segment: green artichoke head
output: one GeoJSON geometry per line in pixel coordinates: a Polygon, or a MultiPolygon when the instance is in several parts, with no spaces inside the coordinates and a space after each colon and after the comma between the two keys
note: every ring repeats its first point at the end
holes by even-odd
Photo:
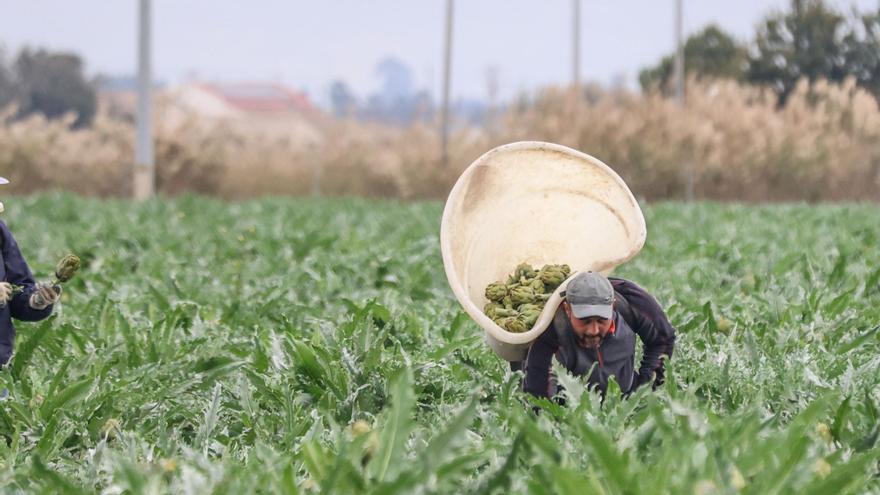
{"type": "Polygon", "coordinates": [[[515,268],[514,277],[518,280],[524,277],[527,278],[533,278],[537,272],[530,264],[526,263],[521,263],[515,268]]]}
{"type": "Polygon", "coordinates": [[[59,283],[63,283],[69,281],[79,269],[81,264],[81,259],[77,256],[72,254],[68,254],[61,259],[57,264],[55,270],[55,277],[59,283]]]}
{"type": "Polygon", "coordinates": [[[541,279],[536,277],[528,285],[538,294],[543,294],[545,291],[545,287],[544,283],[541,279]]]}
{"type": "Polygon", "coordinates": [[[498,302],[502,301],[507,294],[508,290],[506,286],[501,283],[497,282],[495,283],[489,284],[485,290],[485,294],[486,298],[490,301],[494,301],[498,302]]]}
{"type": "Polygon", "coordinates": [[[503,310],[503,306],[502,306],[496,302],[490,302],[484,306],[483,311],[490,319],[496,319],[497,315],[497,310],[503,310]]]}
{"type": "Polygon", "coordinates": [[[518,310],[505,308],[501,307],[503,308],[496,309],[495,312],[496,317],[500,319],[507,317],[515,317],[519,315],[518,310]]]}
{"type": "Polygon", "coordinates": [[[524,287],[520,286],[510,291],[510,297],[513,304],[517,305],[529,303],[534,303],[536,296],[535,291],[530,287],[526,286],[524,287]]]}
{"type": "Polygon", "coordinates": [[[525,322],[521,319],[517,317],[507,317],[500,322],[499,326],[510,332],[517,333],[522,333],[527,331],[528,327],[525,322]]]}
{"type": "Polygon", "coordinates": [[[520,316],[530,329],[535,324],[537,320],[540,316],[543,309],[541,305],[535,304],[524,304],[519,307],[520,316]]]}
{"type": "Polygon", "coordinates": [[[564,268],[568,265],[545,265],[538,274],[538,278],[545,284],[547,289],[552,289],[554,290],[569,276],[564,268]]]}

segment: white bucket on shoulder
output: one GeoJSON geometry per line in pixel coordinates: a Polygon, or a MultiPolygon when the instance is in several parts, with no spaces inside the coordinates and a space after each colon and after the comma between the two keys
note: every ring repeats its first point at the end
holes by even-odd
{"type": "Polygon", "coordinates": [[[530,343],[549,327],[568,280],[551,295],[534,327],[523,333],[512,333],[501,328],[483,313],[482,309],[488,301],[484,293],[487,284],[507,278],[519,263],[526,262],[537,268],[547,264],[569,264],[573,273],[590,270],[606,273],[639,253],[646,239],[646,225],[641,209],[626,184],[611,168],[592,156],[557,144],[538,142],[518,142],[498,147],[481,156],[464,171],[452,189],[445,205],[441,226],[441,252],[448,281],[455,295],[469,316],[484,330],[487,343],[503,360],[514,361],[523,359],[530,343]]]}

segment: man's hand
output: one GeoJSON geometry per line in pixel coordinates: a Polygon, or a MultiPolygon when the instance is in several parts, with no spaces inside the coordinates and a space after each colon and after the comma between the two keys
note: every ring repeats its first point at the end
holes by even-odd
{"type": "Polygon", "coordinates": [[[5,306],[12,297],[13,293],[13,286],[8,282],[2,281],[4,282],[0,282],[0,307],[5,306]]]}
{"type": "Polygon", "coordinates": [[[35,290],[29,300],[30,307],[36,310],[42,310],[58,301],[62,290],[60,285],[54,285],[44,282],[38,282],[35,286],[35,290]]]}

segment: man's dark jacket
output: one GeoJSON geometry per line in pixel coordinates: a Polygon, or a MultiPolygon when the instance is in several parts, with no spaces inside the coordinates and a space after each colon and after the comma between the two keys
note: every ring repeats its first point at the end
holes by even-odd
{"type": "Polygon", "coordinates": [[[675,341],[675,332],[658,302],[643,289],[634,283],[623,279],[609,278],[615,290],[614,331],[603,339],[598,349],[589,349],[580,347],[569,320],[561,305],[558,309],[551,325],[530,347],[524,366],[525,374],[524,389],[531,394],[542,397],[552,397],[556,391],[549,372],[553,355],[574,375],[584,375],[592,370],[587,382],[604,393],[609,379],[613,375],[624,394],[630,392],[653,379],[655,386],[663,382],[663,357],[671,357],[675,341]],[[643,357],[637,373],[634,369],[635,339],[636,334],[643,343],[643,357]]]}
{"type": "Polygon", "coordinates": [[[15,241],[10,230],[4,222],[0,221],[0,256],[3,260],[0,264],[0,281],[5,281],[22,288],[22,292],[14,295],[9,302],[0,309],[0,367],[8,362],[12,355],[15,336],[15,329],[12,323],[12,318],[25,321],[39,321],[49,316],[53,309],[52,305],[42,310],[37,310],[30,307],[28,301],[35,288],[34,278],[15,241]]]}

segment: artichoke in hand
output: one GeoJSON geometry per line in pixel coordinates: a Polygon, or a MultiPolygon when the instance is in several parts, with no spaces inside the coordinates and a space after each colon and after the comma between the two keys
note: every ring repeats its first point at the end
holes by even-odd
{"type": "Polygon", "coordinates": [[[57,264],[55,270],[55,279],[52,285],[56,285],[67,282],[72,279],[75,274],[79,269],[81,264],[81,259],[77,256],[72,254],[68,254],[61,259],[57,264]]]}

